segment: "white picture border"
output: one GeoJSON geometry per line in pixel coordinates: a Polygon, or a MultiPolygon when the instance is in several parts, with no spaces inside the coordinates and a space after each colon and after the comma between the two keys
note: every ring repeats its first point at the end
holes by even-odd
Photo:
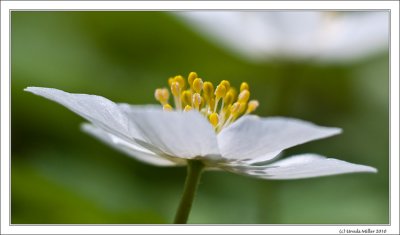
{"type": "Polygon", "coordinates": [[[129,1],[1,1],[1,119],[1,234],[188,234],[192,233],[201,234],[337,234],[342,233],[343,229],[356,230],[367,230],[374,231],[386,229],[386,234],[399,234],[399,41],[399,1],[393,1],[186,1],[139,1],[135,2],[129,1]],[[340,10],[390,10],[391,19],[390,40],[390,128],[391,181],[390,190],[391,204],[390,225],[282,225],[157,225],[153,226],[147,225],[41,225],[34,226],[30,225],[10,225],[10,135],[11,131],[10,120],[10,18],[12,10],[131,10],[186,10],[188,9],[226,9],[231,10],[254,9],[306,9],[327,10],[331,9],[340,10]]]}

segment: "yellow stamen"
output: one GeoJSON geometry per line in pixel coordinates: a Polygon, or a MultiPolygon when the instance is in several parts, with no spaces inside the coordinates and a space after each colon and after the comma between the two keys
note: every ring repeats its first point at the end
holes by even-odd
{"type": "Polygon", "coordinates": [[[166,105],[164,104],[168,103],[169,96],[169,92],[167,88],[159,88],[155,90],[155,94],[154,95],[156,100],[160,102],[162,105],[166,105]]]}
{"type": "Polygon", "coordinates": [[[195,109],[199,110],[199,109],[201,102],[201,97],[199,93],[194,93],[192,97],[192,105],[195,109]]]}
{"type": "Polygon", "coordinates": [[[218,125],[219,121],[219,117],[217,113],[211,113],[213,114],[209,115],[209,120],[213,127],[216,127],[218,125]]]}
{"type": "Polygon", "coordinates": [[[244,90],[242,91],[241,91],[238,97],[238,102],[244,103],[248,103],[246,102],[248,101],[250,96],[250,92],[248,90],[244,90]]]}
{"type": "Polygon", "coordinates": [[[242,113],[246,110],[247,104],[248,103],[240,103],[239,112],[237,116],[237,117],[242,114],[244,114],[242,113]]]}
{"type": "Polygon", "coordinates": [[[168,84],[171,88],[173,82],[175,82],[175,79],[172,77],[168,79],[168,84]]]}
{"type": "Polygon", "coordinates": [[[256,110],[259,105],[259,102],[256,100],[251,100],[250,102],[249,100],[247,107],[248,105],[246,112],[246,114],[250,113],[256,110]]]}
{"type": "Polygon", "coordinates": [[[180,75],[176,76],[175,75],[174,79],[177,83],[178,81],[179,87],[181,90],[185,89],[186,83],[185,84],[185,79],[180,75]]]}
{"type": "Polygon", "coordinates": [[[226,97],[225,95],[223,102],[224,100],[224,105],[227,106],[233,103],[234,99],[235,99],[234,95],[234,91],[233,93],[232,89],[231,89],[227,92],[226,97]]]}
{"type": "Polygon", "coordinates": [[[240,92],[242,92],[244,90],[249,90],[249,86],[246,82],[242,82],[240,86],[240,92]]]}
{"type": "Polygon", "coordinates": [[[232,87],[229,89],[230,93],[231,91],[234,97],[234,99],[236,99],[238,95],[238,94],[237,90],[233,87],[232,87]]]}
{"type": "Polygon", "coordinates": [[[191,88],[193,85],[194,80],[198,77],[198,76],[196,72],[190,72],[188,76],[188,82],[191,88]]]}
{"type": "Polygon", "coordinates": [[[238,103],[240,102],[235,102],[230,108],[231,115],[234,116],[238,115],[240,113],[241,107],[244,104],[238,103]]]}
{"type": "Polygon", "coordinates": [[[179,111],[188,112],[194,110],[206,117],[214,128],[216,132],[218,132],[242,116],[254,112],[260,104],[257,100],[253,100],[249,101],[250,95],[249,85],[245,82],[242,82],[240,86],[240,93],[233,87],[231,87],[230,82],[226,80],[222,80],[214,90],[214,85],[210,82],[205,82],[194,72],[190,72],[186,82],[184,78],[180,75],[175,76],[168,79],[168,83],[170,87],[170,92],[165,88],[156,89],[154,95],[156,100],[161,103],[165,111],[172,111],[173,107],[168,103],[169,97],[171,92],[175,102],[175,109],[179,111]],[[188,83],[190,88],[186,88],[188,83]]]}
{"type": "Polygon", "coordinates": [[[220,85],[226,86],[225,87],[227,92],[230,88],[230,84],[229,81],[225,80],[224,80],[222,81],[221,81],[220,85]]]}
{"type": "Polygon", "coordinates": [[[193,82],[192,86],[193,90],[197,93],[200,93],[203,87],[203,82],[201,78],[196,78],[193,82]]]}
{"type": "Polygon", "coordinates": [[[184,105],[191,105],[192,101],[192,92],[189,90],[185,90],[184,92],[183,90],[181,97],[182,97],[182,101],[184,105]]]}
{"type": "Polygon", "coordinates": [[[221,128],[222,129],[228,125],[232,122],[239,116],[241,111],[243,108],[243,104],[239,103],[240,102],[235,102],[233,105],[229,106],[229,109],[230,113],[228,118],[223,124],[221,128]]]}
{"type": "Polygon", "coordinates": [[[220,118],[220,123],[221,127],[224,125],[225,121],[229,118],[231,113],[230,110],[232,106],[233,105],[227,105],[225,109],[221,112],[219,116],[220,118]]]}
{"type": "Polygon", "coordinates": [[[212,83],[210,82],[204,82],[203,87],[203,93],[204,97],[208,100],[213,97],[214,89],[214,87],[212,83]]]}
{"type": "Polygon", "coordinates": [[[173,109],[171,105],[167,104],[163,105],[163,110],[166,111],[172,111],[173,109]]]}
{"type": "Polygon", "coordinates": [[[186,105],[184,109],[185,112],[191,111],[192,109],[193,108],[189,105],[186,105]]]}
{"type": "MultiPolygon", "coordinates": [[[[226,86],[222,85],[224,84],[219,84],[221,85],[218,85],[215,91],[215,103],[214,107],[213,112],[216,112],[217,110],[218,104],[220,99],[225,97],[227,91],[226,86]]],[[[224,105],[222,103],[221,108],[222,111],[224,105]]]]}
{"type": "Polygon", "coordinates": [[[180,89],[181,91],[179,83],[177,81],[173,81],[175,82],[172,82],[171,89],[171,93],[172,93],[174,97],[175,107],[176,109],[181,110],[182,105],[181,107],[180,89]]]}
{"type": "Polygon", "coordinates": [[[180,87],[178,82],[174,81],[173,83],[172,81],[171,87],[171,91],[174,96],[179,96],[180,94],[180,87]]]}
{"type": "Polygon", "coordinates": [[[215,91],[216,101],[222,98],[226,95],[227,90],[225,86],[220,84],[221,85],[218,85],[215,91]]]}
{"type": "Polygon", "coordinates": [[[199,108],[203,108],[205,104],[205,100],[203,96],[199,96],[201,97],[201,100],[199,108]]]}
{"type": "Polygon", "coordinates": [[[210,110],[214,110],[215,108],[215,99],[213,98],[212,97],[209,101],[209,108],[210,110]]]}

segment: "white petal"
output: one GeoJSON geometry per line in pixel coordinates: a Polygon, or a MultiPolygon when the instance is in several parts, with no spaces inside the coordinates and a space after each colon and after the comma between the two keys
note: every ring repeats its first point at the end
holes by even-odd
{"type": "Polygon", "coordinates": [[[183,18],[185,23],[191,23],[191,27],[198,30],[220,45],[251,60],[269,60],[279,57],[299,59],[304,58],[313,58],[322,61],[337,62],[360,58],[366,55],[387,49],[387,44],[389,32],[389,17],[388,12],[366,12],[354,14],[350,13],[333,14],[329,12],[238,12],[212,11],[183,11],[173,13],[183,18]]]}
{"type": "Polygon", "coordinates": [[[245,162],[247,164],[251,164],[260,163],[268,161],[274,161],[272,160],[278,158],[281,151],[276,151],[274,152],[268,153],[262,156],[251,159],[249,159],[242,162],[245,162]]]}
{"type": "Polygon", "coordinates": [[[138,111],[146,109],[158,110],[162,110],[162,106],[160,105],[148,104],[150,105],[135,105],[124,103],[118,103],[119,108],[124,112],[128,113],[134,111],[138,111]]]}
{"type": "Polygon", "coordinates": [[[314,140],[323,138],[338,134],[342,131],[340,128],[321,127],[306,121],[295,119],[279,117],[261,118],[252,115],[248,115],[241,118],[236,122],[221,131],[218,136],[218,143],[222,157],[231,160],[235,159],[242,160],[252,160],[262,156],[262,161],[266,161],[271,159],[277,155],[272,152],[279,152],[285,149],[314,140]]]}
{"type": "Polygon", "coordinates": [[[150,109],[143,111],[135,111],[133,110],[129,113],[133,128],[140,130],[145,142],[155,146],[165,153],[172,156],[177,156],[183,158],[190,158],[201,157],[214,158],[219,157],[219,153],[216,135],[210,123],[200,114],[196,111],[186,112],[166,112],[161,110],[150,109]]]}
{"type": "Polygon", "coordinates": [[[176,166],[177,164],[167,159],[157,155],[155,153],[143,148],[139,146],[133,142],[128,142],[102,129],[90,124],[82,124],[82,130],[92,135],[100,140],[106,144],[138,160],[152,165],[161,166],[176,166]]]}
{"type": "MultiPolygon", "coordinates": [[[[29,87],[24,90],[46,98],[61,104],[69,109],[98,126],[114,134],[118,133],[127,136],[129,135],[128,128],[128,120],[125,114],[120,110],[119,105],[101,96],[82,94],[74,94],[51,88],[29,87]]],[[[139,138],[139,135],[134,137],[139,138]]]]}
{"type": "Polygon", "coordinates": [[[303,154],[290,157],[265,166],[236,166],[229,170],[236,173],[238,173],[266,179],[297,179],[317,177],[349,173],[365,172],[376,173],[376,169],[372,167],[363,165],[355,164],[332,158],[328,158],[314,154],[303,154]]]}

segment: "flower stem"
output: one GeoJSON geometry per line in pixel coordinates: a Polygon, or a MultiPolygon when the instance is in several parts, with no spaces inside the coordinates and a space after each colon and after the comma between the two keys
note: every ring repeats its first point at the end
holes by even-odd
{"type": "Polygon", "coordinates": [[[186,224],[188,219],[188,218],[194,198],[198,185],[203,168],[204,170],[204,165],[201,161],[195,160],[188,160],[187,169],[187,174],[185,182],[183,194],[175,217],[174,224],[186,224]]]}

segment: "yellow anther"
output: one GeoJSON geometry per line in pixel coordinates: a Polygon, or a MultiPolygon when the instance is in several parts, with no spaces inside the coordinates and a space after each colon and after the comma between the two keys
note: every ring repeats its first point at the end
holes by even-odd
{"type": "Polygon", "coordinates": [[[212,83],[210,82],[204,82],[203,87],[203,92],[204,96],[208,101],[211,97],[212,98],[214,91],[214,87],[212,83]]]}
{"type": "Polygon", "coordinates": [[[230,111],[231,115],[235,116],[239,114],[240,113],[242,104],[238,102],[236,102],[230,107],[230,111]]]}
{"type": "Polygon", "coordinates": [[[167,88],[159,88],[155,90],[155,94],[154,95],[156,100],[160,102],[163,105],[167,103],[169,98],[169,92],[167,88]]]}
{"type": "Polygon", "coordinates": [[[200,93],[203,87],[203,82],[201,78],[196,78],[193,82],[192,86],[193,90],[197,93],[200,93]]]}
{"type": "Polygon", "coordinates": [[[212,97],[209,101],[209,108],[210,110],[214,110],[215,108],[215,99],[213,98],[212,97]]]}
{"type": "Polygon", "coordinates": [[[232,105],[228,105],[225,111],[224,112],[225,115],[222,117],[220,118],[226,119],[230,116],[231,112],[230,112],[232,105]]]}
{"type": "Polygon", "coordinates": [[[184,76],[178,75],[174,77],[175,82],[178,82],[179,84],[179,86],[181,90],[185,89],[186,84],[185,83],[185,79],[182,77],[184,76]]]}
{"type": "Polygon", "coordinates": [[[163,105],[163,110],[166,111],[172,111],[173,109],[171,105],[167,104],[163,105]]]}
{"type": "Polygon", "coordinates": [[[188,76],[188,82],[190,86],[191,88],[193,84],[193,83],[196,78],[198,78],[198,76],[196,72],[190,72],[188,76]]]}
{"type": "Polygon", "coordinates": [[[246,102],[248,101],[250,96],[250,92],[248,90],[244,90],[242,91],[241,91],[238,97],[238,102],[244,103],[248,103],[246,102]]]}
{"type": "Polygon", "coordinates": [[[225,80],[223,80],[220,82],[220,86],[221,85],[225,86],[227,92],[230,88],[230,84],[229,81],[225,80]]]}
{"type": "Polygon", "coordinates": [[[244,114],[243,113],[246,109],[247,103],[240,103],[238,115],[244,114]]]}
{"type": "Polygon", "coordinates": [[[249,86],[246,82],[242,82],[240,86],[240,92],[242,92],[244,90],[249,90],[249,86]]]}
{"type": "Polygon", "coordinates": [[[256,100],[251,100],[250,102],[249,100],[247,107],[246,114],[250,113],[256,110],[259,105],[259,102],[256,100]]]}
{"type": "Polygon", "coordinates": [[[233,95],[235,100],[237,98],[238,94],[237,90],[233,87],[231,87],[228,92],[231,92],[233,95]]]}
{"type": "Polygon", "coordinates": [[[215,91],[216,100],[218,100],[224,97],[225,97],[227,90],[225,86],[221,84],[219,85],[218,85],[215,91]]]}
{"type": "Polygon", "coordinates": [[[201,97],[199,93],[194,93],[192,97],[192,104],[194,107],[194,108],[198,110],[200,106],[201,102],[201,97]]]}
{"type": "Polygon", "coordinates": [[[187,81],[180,75],[175,76],[168,79],[168,83],[170,87],[170,91],[165,88],[160,88],[155,90],[154,97],[162,104],[164,111],[172,111],[174,110],[188,112],[192,110],[196,110],[207,118],[214,128],[217,133],[232,123],[241,116],[255,111],[259,105],[258,100],[253,100],[249,101],[250,95],[248,83],[242,82],[240,86],[240,92],[238,95],[238,90],[231,86],[229,81],[223,79],[216,88],[211,82],[205,82],[194,72],[190,72],[188,76],[187,81]],[[168,102],[171,91],[174,101],[174,109],[168,102]],[[191,88],[186,88],[188,83],[191,88]]]}
{"type": "Polygon", "coordinates": [[[168,84],[171,88],[173,82],[175,82],[175,79],[172,77],[171,76],[168,80],[168,84]]]}
{"type": "Polygon", "coordinates": [[[192,92],[190,90],[186,90],[182,92],[182,100],[185,106],[186,105],[190,105],[192,102],[192,92]]]}
{"type": "Polygon", "coordinates": [[[201,96],[200,108],[203,108],[205,104],[205,100],[203,96],[201,96]]]}
{"type": "Polygon", "coordinates": [[[235,98],[234,93],[231,88],[226,94],[223,101],[224,101],[224,105],[228,105],[232,104],[235,98]]]}
{"type": "Polygon", "coordinates": [[[189,105],[186,105],[184,109],[185,112],[191,111],[192,109],[193,108],[189,105]]]}
{"type": "Polygon", "coordinates": [[[171,91],[174,96],[178,97],[180,93],[180,87],[178,82],[174,81],[173,83],[172,81],[171,87],[171,91]]]}
{"type": "Polygon", "coordinates": [[[217,113],[213,113],[209,115],[209,120],[213,127],[217,126],[219,121],[219,117],[217,113]]]}

